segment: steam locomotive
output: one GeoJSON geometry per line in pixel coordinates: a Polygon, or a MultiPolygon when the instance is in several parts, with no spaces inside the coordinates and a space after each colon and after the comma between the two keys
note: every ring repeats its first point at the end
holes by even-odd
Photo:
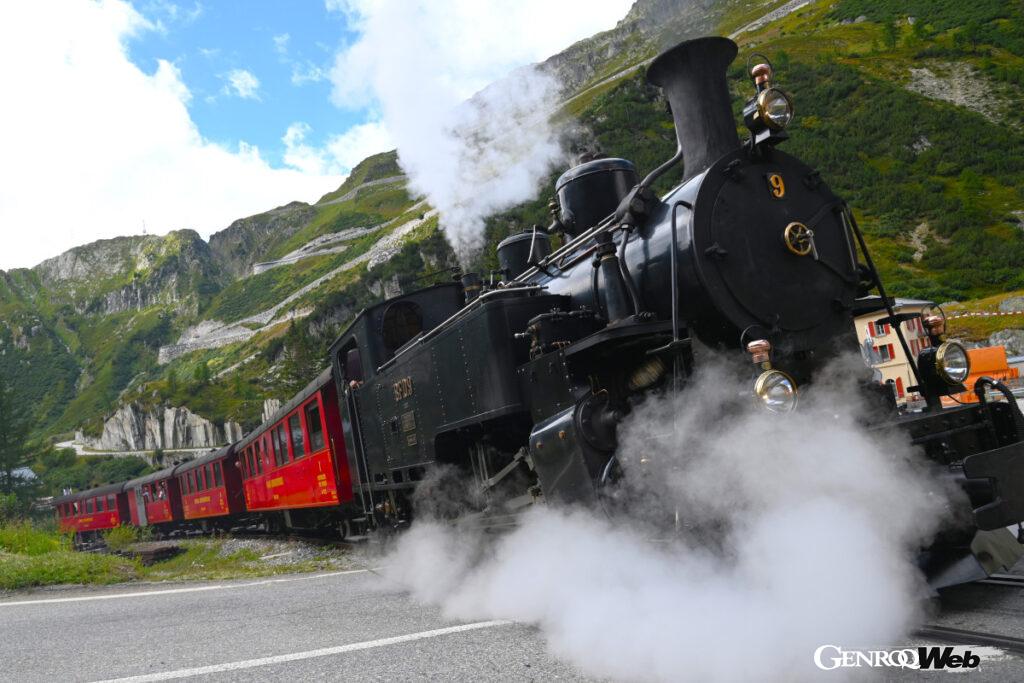
{"type": "MultiPolygon", "coordinates": [[[[672,112],[678,143],[676,155],[643,177],[624,159],[596,159],[571,168],[556,181],[557,206],[551,226],[507,237],[496,249],[504,279],[486,282],[474,274],[396,297],[362,311],[330,347],[330,373],[233,448],[246,485],[242,515],[275,509],[270,484],[291,491],[324,489],[318,500],[280,506],[291,525],[339,521],[348,535],[360,535],[363,528],[402,526],[412,515],[412,494],[433,469],[449,464],[473,479],[483,515],[494,525],[539,501],[587,504],[616,479],[616,428],[640,397],[653,391],[680,391],[699,361],[698,345],[749,356],[752,400],[768,411],[794,411],[801,389],[842,349],[857,349],[852,318],[873,311],[889,323],[911,358],[900,326],[918,314],[896,314],[852,212],[813,168],[779,149],[794,112],[791,97],[777,86],[768,60],[751,69],[752,96],[742,111],[748,137],[741,142],[731,108],[726,73],[739,50],[728,38],[710,37],[683,42],[652,61],[647,80],[662,88],[672,112]],[[308,455],[315,443],[331,456],[315,471],[288,475],[293,447],[308,455]],[[682,161],[682,180],[663,197],[653,195],[652,184],[682,161]],[[322,426],[313,428],[299,405],[316,391],[322,426]],[[562,234],[562,246],[552,249],[552,233],[562,234]],[[272,502],[256,505],[257,493],[272,502]]],[[[985,377],[976,384],[979,403],[944,410],[941,397],[964,391],[970,361],[962,345],[944,340],[944,318],[934,313],[921,321],[933,341],[912,365],[926,410],[900,415],[891,388],[866,380],[863,393],[888,411],[888,418],[963,487],[971,503],[971,520],[927,559],[934,586],[962,582],[996,570],[1016,548],[1007,549],[1005,527],[1024,521],[1024,418],[1005,385],[985,377]],[[988,399],[993,390],[1007,395],[1007,402],[988,399]]]]}

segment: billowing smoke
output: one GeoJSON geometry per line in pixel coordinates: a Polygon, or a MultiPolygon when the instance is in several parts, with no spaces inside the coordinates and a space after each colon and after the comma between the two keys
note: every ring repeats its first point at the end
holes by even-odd
{"type": "Polygon", "coordinates": [[[798,413],[778,416],[736,405],[737,397],[750,392],[721,368],[705,371],[680,397],[647,402],[619,430],[625,482],[634,511],[539,508],[528,514],[520,528],[494,542],[439,521],[419,519],[398,542],[386,564],[389,579],[408,589],[416,599],[441,606],[448,617],[467,620],[507,619],[539,626],[552,651],[592,675],[632,680],[700,680],[801,679],[814,675],[813,651],[823,643],[855,647],[885,646],[899,639],[914,624],[925,585],[911,559],[947,516],[957,493],[947,490],[901,437],[868,434],[858,423],[850,392],[837,385],[808,390],[798,413]],[[678,532],[649,525],[654,502],[669,522],[678,511],[678,532]]]}
{"type": "Polygon", "coordinates": [[[610,26],[628,9],[628,0],[577,1],[557,3],[535,0],[491,3],[474,1],[384,0],[376,2],[353,1],[345,4],[351,22],[361,31],[360,39],[339,55],[332,74],[335,101],[344,106],[375,105],[398,150],[400,163],[408,174],[412,190],[423,195],[440,213],[441,223],[463,260],[481,246],[484,217],[535,196],[540,181],[563,156],[556,127],[548,120],[559,101],[559,87],[552,75],[526,64],[537,61],[583,37],[610,26]]]}

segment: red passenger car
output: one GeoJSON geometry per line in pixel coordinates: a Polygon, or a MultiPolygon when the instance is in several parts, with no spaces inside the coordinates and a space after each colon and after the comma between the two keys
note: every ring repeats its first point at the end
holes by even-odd
{"type": "Polygon", "coordinates": [[[132,524],[141,527],[149,525],[168,525],[182,521],[182,510],[178,487],[178,480],[173,477],[174,467],[166,469],[129,481],[124,486],[132,524]]]}
{"type": "Polygon", "coordinates": [[[345,450],[335,384],[329,369],[322,373],[302,391],[265,422],[235,445],[244,485],[246,507],[253,512],[282,511],[281,516],[270,516],[271,527],[283,522],[286,526],[311,528],[330,525],[341,518],[339,505],[353,501],[352,484],[345,450]]]}
{"type": "Polygon", "coordinates": [[[233,446],[229,445],[212,453],[177,466],[172,472],[179,489],[184,520],[201,520],[205,526],[212,521],[216,526],[229,527],[231,518],[245,511],[241,480],[233,446]]]}
{"type": "Polygon", "coordinates": [[[130,520],[126,493],[123,492],[124,483],[116,483],[57,498],[51,503],[56,510],[60,531],[74,532],[77,540],[87,540],[97,537],[101,531],[114,528],[130,520]]]}

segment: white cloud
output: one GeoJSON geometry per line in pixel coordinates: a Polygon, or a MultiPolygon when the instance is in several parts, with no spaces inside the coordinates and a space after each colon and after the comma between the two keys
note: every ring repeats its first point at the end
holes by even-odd
{"type": "Polygon", "coordinates": [[[286,33],[273,36],[272,40],[273,40],[275,51],[282,55],[288,53],[288,46],[290,38],[290,34],[286,33]]]}
{"type": "Polygon", "coordinates": [[[63,3],[59,12],[42,2],[0,3],[0,88],[5,95],[0,112],[0,130],[4,135],[3,162],[0,166],[0,230],[4,240],[0,267],[29,266],[69,248],[96,239],[141,232],[143,220],[151,233],[191,227],[206,236],[238,218],[298,199],[312,201],[341,183],[341,175],[272,168],[253,146],[243,144],[235,151],[202,139],[185,105],[190,95],[176,66],[162,61],[153,75],[144,73],[127,59],[124,44],[127,38],[154,27],[125,2],[80,0],[63,3]]]}
{"type": "Polygon", "coordinates": [[[394,143],[389,132],[383,123],[378,121],[372,121],[354,126],[343,134],[332,136],[327,143],[327,150],[340,169],[349,170],[362,160],[371,155],[394,149],[394,143]]]}
{"type": "Polygon", "coordinates": [[[241,98],[259,100],[259,92],[260,82],[257,77],[250,72],[244,69],[234,69],[224,76],[228,82],[225,91],[236,95],[241,98]]]}
{"type": "Polygon", "coordinates": [[[627,11],[632,0],[518,0],[514,2],[471,0],[328,0],[328,8],[345,14],[349,26],[359,32],[359,38],[337,55],[331,74],[333,102],[345,108],[375,108],[395,140],[401,164],[409,175],[413,189],[425,195],[441,214],[441,222],[462,257],[469,256],[478,245],[484,218],[491,213],[532,197],[549,169],[562,161],[557,132],[546,118],[558,104],[559,87],[551,75],[523,66],[538,62],[582,38],[614,25],[627,11]]]}
{"type": "Polygon", "coordinates": [[[307,83],[319,82],[325,79],[327,75],[322,67],[307,61],[304,65],[297,62],[292,63],[291,83],[296,86],[301,86],[307,83]]]}
{"type": "Polygon", "coordinates": [[[393,149],[390,135],[381,123],[372,121],[354,126],[343,134],[331,136],[323,147],[313,147],[307,143],[307,137],[312,131],[311,127],[303,122],[293,123],[287,130],[282,140],[286,148],[284,159],[285,164],[307,174],[346,174],[360,161],[371,155],[393,149]]]}

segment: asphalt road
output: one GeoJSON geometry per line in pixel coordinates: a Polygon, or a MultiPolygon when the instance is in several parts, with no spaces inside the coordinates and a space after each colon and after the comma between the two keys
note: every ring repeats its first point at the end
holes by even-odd
{"type": "MultiPolygon", "coordinates": [[[[550,656],[541,634],[531,627],[499,621],[453,623],[444,619],[435,608],[419,605],[366,570],[249,580],[40,590],[6,595],[0,599],[0,681],[142,681],[173,680],[234,681],[439,680],[474,681],[587,680],[575,668],[550,656]]],[[[971,585],[947,591],[928,623],[1023,638],[1024,588],[971,585]]],[[[1024,658],[999,652],[985,658],[982,668],[967,674],[972,683],[1024,679],[1024,658]]],[[[855,672],[870,679],[915,681],[948,673],[862,669],[855,672]]],[[[851,672],[818,671],[820,680],[846,680],[851,672]]]]}
{"type": "Polygon", "coordinates": [[[0,601],[0,681],[176,680],[197,675],[205,681],[302,680],[584,680],[572,667],[549,656],[541,636],[532,628],[504,622],[451,623],[434,609],[415,604],[402,594],[382,589],[380,580],[366,571],[287,576],[273,579],[40,591],[10,595],[0,601]]]}

